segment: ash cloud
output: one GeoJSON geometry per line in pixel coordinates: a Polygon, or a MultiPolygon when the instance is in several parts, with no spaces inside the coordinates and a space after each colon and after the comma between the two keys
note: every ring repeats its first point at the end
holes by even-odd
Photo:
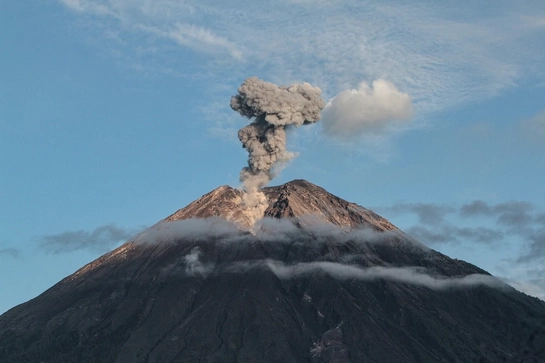
{"type": "Polygon", "coordinates": [[[100,252],[105,252],[110,250],[118,244],[127,240],[133,236],[136,232],[135,230],[118,227],[112,224],[108,224],[97,228],[90,232],[82,230],[76,231],[68,231],[54,235],[47,235],[40,238],[40,245],[46,252],[56,254],[81,250],[88,250],[100,252]]]}
{"type": "Polygon", "coordinates": [[[314,123],[320,120],[320,113],[324,106],[320,88],[314,87],[308,83],[294,84],[286,87],[267,82],[255,77],[250,77],[244,81],[238,90],[238,94],[231,98],[231,108],[245,117],[250,118],[252,122],[238,131],[238,136],[243,146],[249,153],[248,166],[243,168],[240,174],[240,179],[246,192],[243,201],[255,221],[262,216],[268,205],[265,195],[260,190],[274,178],[276,171],[297,154],[286,150],[286,133],[288,129],[314,123]]]}
{"type": "Polygon", "coordinates": [[[324,132],[330,136],[348,138],[364,134],[381,135],[385,133],[393,126],[393,122],[407,120],[412,116],[413,112],[411,97],[406,93],[400,92],[392,83],[382,79],[373,81],[371,88],[366,82],[362,82],[357,89],[343,91],[328,102],[323,111],[323,122],[324,132]]]}

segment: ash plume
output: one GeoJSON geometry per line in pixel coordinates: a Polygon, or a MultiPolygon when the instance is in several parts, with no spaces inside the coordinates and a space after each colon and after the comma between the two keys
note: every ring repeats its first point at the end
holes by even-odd
{"type": "Polygon", "coordinates": [[[308,83],[294,84],[286,87],[266,82],[254,76],[246,79],[238,89],[238,94],[232,97],[230,105],[233,110],[252,120],[250,124],[239,130],[238,136],[243,146],[249,153],[248,166],[241,170],[240,179],[246,192],[243,201],[254,221],[261,217],[267,206],[267,199],[260,189],[269,183],[274,177],[280,166],[298,155],[286,150],[286,132],[288,128],[314,123],[320,120],[320,113],[324,106],[320,88],[314,87],[308,83]]]}

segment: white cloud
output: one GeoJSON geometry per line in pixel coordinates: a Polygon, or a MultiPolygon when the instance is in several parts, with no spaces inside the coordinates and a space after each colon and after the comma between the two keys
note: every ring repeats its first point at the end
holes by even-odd
{"type": "MultiPolygon", "coordinates": [[[[128,45],[121,50],[112,46],[116,52],[126,52],[125,57],[134,67],[134,62],[152,62],[138,52],[148,45],[156,49],[153,67],[174,68],[171,73],[195,72],[174,61],[181,55],[172,51],[172,40],[182,45],[181,49],[207,53],[214,62],[201,62],[202,74],[236,85],[242,78],[255,74],[279,84],[307,81],[320,87],[330,97],[352,85],[355,80],[386,79],[412,96],[415,110],[421,115],[496,95],[506,88],[515,86],[518,80],[528,80],[530,75],[544,75],[545,54],[540,48],[542,27],[533,24],[541,24],[545,14],[543,3],[536,2],[524,7],[507,0],[489,1],[453,10],[451,6],[442,2],[416,1],[406,5],[388,1],[378,3],[368,0],[346,0],[334,2],[298,0],[275,2],[240,0],[235,2],[183,0],[148,0],[58,0],[65,6],[82,15],[93,15],[88,28],[113,32],[128,45]],[[161,31],[151,36],[140,32],[145,27],[161,31]],[[530,25],[520,20],[525,17],[533,17],[530,25]],[[157,57],[165,57],[161,65],[157,57]]],[[[108,39],[102,39],[98,44],[105,47],[108,39]]],[[[538,77],[536,83],[544,81],[538,77]]]]}
{"type": "Polygon", "coordinates": [[[94,2],[90,1],[82,0],[60,0],[65,6],[74,11],[81,13],[88,13],[98,15],[111,15],[111,11],[109,10],[108,6],[94,2]]]}
{"type": "Polygon", "coordinates": [[[343,91],[328,102],[323,112],[322,124],[326,133],[333,136],[346,137],[351,137],[363,134],[382,134],[386,132],[393,126],[391,121],[407,120],[412,114],[412,104],[410,96],[406,93],[400,92],[392,83],[385,80],[381,79],[373,81],[371,88],[367,83],[362,82],[357,89],[343,91]]]}
{"type": "Polygon", "coordinates": [[[204,263],[200,261],[200,258],[202,253],[200,247],[194,247],[188,255],[184,256],[185,267],[185,271],[187,275],[194,276],[198,275],[205,277],[213,271],[215,266],[211,263],[204,263]]]}
{"type": "Polygon", "coordinates": [[[85,10],[85,8],[81,2],[80,0],[61,0],[61,2],[69,8],[73,10],[81,12],[85,10]]]}
{"type": "MultiPolygon", "coordinates": [[[[377,243],[385,240],[396,239],[403,237],[401,232],[396,230],[382,232],[378,232],[368,228],[360,229],[350,229],[324,222],[320,217],[310,215],[297,219],[287,219],[265,218],[257,221],[253,231],[254,235],[240,228],[234,223],[218,217],[200,218],[194,218],[172,221],[162,221],[147,229],[135,236],[129,241],[139,244],[166,243],[176,243],[184,239],[199,241],[214,239],[223,244],[253,242],[257,239],[262,242],[281,243],[293,243],[293,241],[311,241],[316,245],[325,241],[333,239],[339,243],[355,242],[366,243],[377,243]]],[[[427,251],[426,247],[416,242],[411,242],[412,247],[427,251]]]]}
{"type": "Polygon", "coordinates": [[[356,265],[350,265],[333,262],[303,262],[292,265],[287,265],[278,261],[267,260],[266,264],[280,279],[288,279],[303,275],[313,274],[319,272],[324,272],[337,279],[343,280],[348,279],[355,279],[367,281],[371,281],[381,279],[422,286],[436,290],[441,290],[457,288],[462,288],[483,285],[501,289],[510,289],[507,285],[494,277],[489,275],[479,274],[473,274],[460,277],[432,276],[421,268],[411,267],[386,267],[378,266],[363,268],[356,265]]]}
{"type": "Polygon", "coordinates": [[[369,281],[384,280],[425,287],[434,290],[460,289],[481,286],[486,286],[505,291],[513,291],[513,288],[494,276],[483,274],[473,274],[452,277],[440,275],[432,275],[424,268],[416,266],[393,267],[383,266],[362,267],[356,264],[349,264],[336,262],[324,261],[300,262],[289,264],[276,260],[266,259],[268,260],[252,260],[235,262],[222,266],[221,272],[232,273],[243,273],[256,268],[268,268],[280,279],[286,280],[300,277],[325,273],[337,280],[346,280],[353,279],[361,281],[369,281]]]}
{"type": "Polygon", "coordinates": [[[233,223],[221,218],[212,217],[207,219],[194,218],[182,220],[170,221],[162,221],[149,228],[132,238],[131,241],[139,244],[166,243],[175,243],[184,238],[199,240],[205,240],[211,238],[223,238],[224,241],[229,241],[230,238],[242,238],[242,231],[233,223]]]}
{"type": "Polygon", "coordinates": [[[214,53],[220,53],[223,51],[227,51],[234,59],[241,60],[243,59],[243,53],[236,45],[225,38],[218,36],[208,29],[199,26],[187,24],[177,24],[168,34],[171,38],[175,40],[178,44],[199,50],[214,53]]]}
{"type": "MultiPolygon", "coordinates": [[[[218,218],[208,218],[206,219],[191,219],[168,222],[161,222],[138,235],[130,242],[143,243],[176,243],[186,239],[196,242],[203,241],[215,243],[219,246],[227,244],[253,243],[257,240],[263,243],[310,243],[306,246],[318,247],[322,243],[333,240],[337,243],[380,243],[381,241],[399,238],[401,233],[397,231],[379,232],[367,229],[359,230],[350,230],[327,224],[310,225],[302,229],[297,228],[290,220],[265,219],[260,222],[255,237],[240,230],[234,224],[218,218]]],[[[423,268],[414,266],[398,267],[379,266],[363,267],[353,263],[355,256],[345,256],[343,263],[324,261],[302,262],[289,265],[277,260],[262,260],[240,261],[222,266],[222,272],[239,273],[254,268],[268,268],[281,279],[288,279],[309,274],[326,273],[339,280],[354,279],[369,281],[380,279],[421,286],[436,290],[463,288],[484,285],[501,289],[510,289],[507,285],[490,275],[476,274],[459,277],[454,277],[431,275],[423,268]]],[[[185,274],[192,276],[206,276],[215,270],[215,264],[201,261],[203,254],[199,247],[195,247],[183,258],[185,274]]],[[[411,247],[425,253],[429,250],[415,241],[407,242],[403,246],[404,250],[411,247]]]]}
{"type": "MultiPolygon", "coordinates": [[[[242,49],[226,38],[218,35],[211,29],[199,25],[180,22],[181,19],[191,19],[195,9],[185,1],[162,0],[154,1],[139,0],[129,1],[123,0],[99,1],[79,0],[58,0],[70,9],[81,14],[95,16],[95,22],[99,24],[107,24],[103,40],[114,39],[141,42],[132,44],[135,52],[142,52],[143,44],[156,43],[158,39],[169,39],[184,47],[200,52],[211,54],[218,54],[222,56],[226,53],[239,62],[243,59],[242,49]],[[145,39],[134,37],[137,33],[151,35],[152,39],[145,39]],[[114,19],[118,22],[109,22],[109,19],[114,19]]],[[[155,51],[158,45],[154,45],[155,51]]]]}

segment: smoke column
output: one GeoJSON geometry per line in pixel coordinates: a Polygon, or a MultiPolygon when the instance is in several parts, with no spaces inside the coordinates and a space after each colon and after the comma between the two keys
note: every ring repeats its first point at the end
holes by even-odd
{"type": "Polygon", "coordinates": [[[320,88],[314,87],[308,83],[298,84],[293,84],[287,87],[264,81],[256,77],[251,77],[246,79],[238,89],[238,94],[232,97],[230,105],[232,109],[253,121],[238,131],[238,136],[243,146],[249,153],[248,166],[241,170],[240,179],[246,192],[243,198],[243,202],[251,215],[253,222],[262,216],[268,205],[265,195],[260,190],[274,178],[275,173],[282,164],[297,156],[295,153],[286,150],[286,130],[291,127],[296,127],[320,121],[320,113],[324,106],[320,88]]]}

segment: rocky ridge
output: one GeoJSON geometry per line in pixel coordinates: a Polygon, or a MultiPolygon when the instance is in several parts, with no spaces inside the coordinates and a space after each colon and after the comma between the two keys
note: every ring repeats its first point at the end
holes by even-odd
{"type": "MultiPolygon", "coordinates": [[[[269,206],[265,211],[263,217],[282,219],[291,218],[303,223],[328,223],[339,226],[351,228],[357,228],[368,227],[378,231],[398,229],[385,219],[371,211],[333,195],[324,189],[305,180],[295,180],[280,186],[264,188],[263,191],[269,201],[269,206]]],[[[219,217],[238,224],[242,229],[250,229],[250,219],[246,216],[242,201],[243,191],[227,186],[221,186],[174,213],[164,220],[169,221],[181,220],[191,218],[198,218],[219,217]]]]}

